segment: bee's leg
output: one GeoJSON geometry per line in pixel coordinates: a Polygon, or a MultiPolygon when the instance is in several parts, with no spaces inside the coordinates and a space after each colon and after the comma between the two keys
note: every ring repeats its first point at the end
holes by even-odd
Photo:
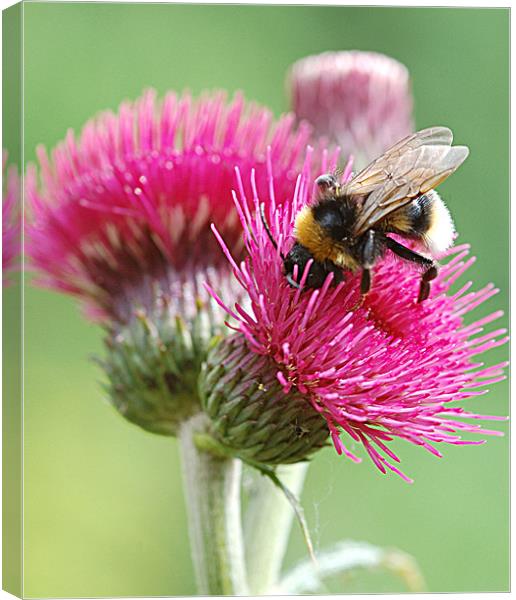
{"type": "Polygon", "coordinates": [[[371,286],[371,270],[367,268],[363,268],[362,271],[360,287],[360,291],[363,296],[367,294],[370,290],[371,286]]]}
{"type": "Polygon", "coordinates": [[[421,278],[420,288],[418,296],[418,303],[422,302],[428,298],[430,291],[430,282],[437,277],[438,271],[437,264],[431,259],[421,255],[405,247],[387,236],[385,236],[385,242],[387,247],[393,252],[404,259],[426,267],[426,269],[421,278]]]}
{"type": "Polygon", "coordinates": [[[361,294],[364,295],[368,293],[371,287],[372,280],[371,271],[375,261],[375,256],[377,252],[377,241],[375,238],[375,233],[373,230],[369,230],[365,235],[365,242],[362,248],[362,260],[361,262],[362,266],[361,287],[360,285],[361,294]]]}
{"type": "Polygon", "coordinates": [[[429,282],[437,277],[438,271],[436,266],[432,264],[423,274],[421,280],[419,293],[418,298],[418,303],[422,302],[428,298],[430,291],[430,284],[429,282]]]}

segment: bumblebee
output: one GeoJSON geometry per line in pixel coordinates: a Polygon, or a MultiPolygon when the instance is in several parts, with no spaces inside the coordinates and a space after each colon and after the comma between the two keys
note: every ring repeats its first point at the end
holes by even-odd
{"type": "MultiPolygon", "coordinates": [[[[455,231],[453,222],[447,207],[434,189],[457,169],[469,155],[469,149],[464,146],[451,146],[453,138],[451,130],[445,127],[431,127],[408,136],[397,143],[353,177],[348,183],[340,186],[334,174],[324,174],[317,179],[318,197],[314,204],[305,206],[296,216],[294,229],[295,243],[286,256],[281,255],[287,280],[293,287],[301,287],[296,278],[301,279],[308,262],[312,260],[304,287],[320,289],[329,273],[333,273],[335,284],[344,279],[343,271],[361,271],[360,290],[363,298],[370,290],[372,283],[372,273],[375,263],[389,251],[422,270],[418,299],[420,303],[429,297],[430,283],[438,275],[438,264],[434,258],[452,245],[455,231]],[[415,242],[416,251],[405,246],[388,235],[393,234],[415,242]]],[[[262,205],[262,219],[271,242],[277,247],[266,221],[262,205]]]]}

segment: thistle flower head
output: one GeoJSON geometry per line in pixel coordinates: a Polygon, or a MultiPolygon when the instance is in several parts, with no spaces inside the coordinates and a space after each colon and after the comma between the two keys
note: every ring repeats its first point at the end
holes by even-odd
{"type": "Polygon", "coordinates": [[[15,268],[17,258],[20,253],[20,231],[21,229],[18,205],[20,199],[19,178],[16,168],[13,164],[6,170],[7,154],[4,152],[3,161],[4,194],[2,208],[2,260],[3,282],[4,286],[9,285],[11,282],[9,275],[15,268]]]}
{"type": "Polygon", "coordinates": [[[173,433],[179,420],[197,408],[195,379],[212,337],[222,330],[225,314],[203,288],[204,281],[239,296],[229,268],[210,230],[210,223],[215,221],[237,257],[243,250],[239,220],[231,197],[236,165],[249,181],[252,166],[255,170],[255,184],[264,194],[269,183],[265,166],[266,148],[270,146],[275,175],[286,194],[291,194],[311,129],[307,124],[295,126],[292,114],[275,121],[269,110],[245,101],[239,94],[229,103],[222,92],[206,94],[195,101],[187,94],[168,93],[160,103],[153,91],[147,91],[135,103],[123,102],[117,113],[105,112],[86,123],[78,140],[71,130],[49,157],[43,148],[38,149],[40,178],[32,165],[27,173],[27,196],[33,219],[27,233],[28,251],[40,284],[78,297],[90,315],[100,321],[108,330],[106,359],[101,362],[108,376],[110,399],[127,418],[154,432],[173,433]]]}
{"type": "Polygon", "coordinates": [[[372,52],[344,51],[326,53],[306,57],[294,63],[289,74],[288,85],[290,91],[292,108],[298,118],[307,120],[313,124],[317,133],[328,137],[339,144],[345,153],[354,155],[356,167],[360,168],[387,149],[395,142],[413,131],[412,103],[409,74],[405,66],[390,57],[372,52]]]}
{"type": "Polygon", "coordinates": [[[256,165],[257,185],[263,192],[266,188],[265,148],[271,145],[276,176],[287,188],[293,188],[294,171],[311,132],[305,124],[294,130],[292,115],[274,122],[269,110],[244,101],[238,94],[232,102],[227,102],[224,93],[213,93],[194,100],[187,94],[180,96],[170,93],[159,103],[153,91],[148,91],[134,103],[122,103],[117,114],[105,112],[86,123],[79,140],[71,130],[49,158],[44,148],[38,148],[40,183],[33,165],[27,173],[27,195],[34,221],[28,230],[28,251],[41,284],[79,297],[91,314],[103,320],[128,321],[138,300],[145,308],[153,299],[152,288],[155,283],[173,297],[181,294],[184,284],[194,296],[204,296],[203,288],[195,283],[200,270],[209,278],[220,268],[227,270],[209,228],[215,221],[238,255],[240,232],[230,193],[234,183],[234,166],[249,176],[251,166],[256,165]]]}
{"type": "MultiPolygon", "coordinates": [[[[325,422],[337,451],[356,462],[360,460],[351,447],[362,446],[382,473],[389,469],[408,479],[396,465],[400,460],[389,445],[396,437],[415,444],[440,457],[435,445],[442,442],[459,445],[482,442],[462,439],[461,433],[498,434],[470,421],[482,418],[460,406],[467,398],[485,393],[482,387],[503,379],[503,364],[485,367],[474,357],[505,342],[504,329],[483,333],[484,326],[502,315],[497,312],[468,324],[464,320],[465,315],[497,292],[491,284],[478,291],[471,291],[471,281],[453,293],[450,288],[472,263],[467,246],[459,246],[450,251],[426,302],[416,303],[419,275],[412,268],[387,255],[375,268],[373,287],[362,306],[358,307],[360,274],[347,273],[345,281],[333,287],[330,274],[320,290],[293,289],[285,279],[280,253],[287,254],[293,242],[293,223],[298,210],[311,200],[313,187],[308,160],[300,176],[292,199],[268,197],[266,215],[279,249],[273,247],[263,227],[258,208],[263,196],[254,188],[254,211],[247,210],[243,192],[235,197],[244,232],[248,256],[239,264],[217,232],[218,238],[250,305],[249,309],[228,303],[212,288],[211,293],[233,318],[233,326],[246,344],[240,360],[247,361],[246,354],[264,356],[285,396],[283,404],[288,404],[289,394],[303,395],[305,410],[318,413],[325,422]]],[[[302,286],[310,267],[308,263],[301,280],[302,286]]]]}

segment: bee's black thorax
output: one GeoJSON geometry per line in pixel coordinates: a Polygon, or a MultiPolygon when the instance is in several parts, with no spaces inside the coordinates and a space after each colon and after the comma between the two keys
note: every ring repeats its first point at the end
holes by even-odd
{"type": "Polygon", "coordinates": [[[359,240],[353,239],[353,228],[357,215],[357,207],[356,202],[349,198],[332,196],[324,198],[316,205],[300,214],[296,223],[298,238],[285,259],[284,264],[284,270],[287,275],[293,275],[294,265],[298,267],[298,282],[302,275],[309,260],[313,260],[305,285],[310,288],[321,288],[329,272],[334,274],[333,282],[337,283],[343,280],[343,265],[335,257],[348,255],[352,264],[358,264],[360,249],[359,240]]]}
{"type": "Polygon", "coordinates": [[[335,242],[344,242],[351,241],[352,229],[356,219],[357,211],[356,205],[345,197],[325,199],[313,208],[314,219],[335,242]]]}
{"type": "MultiPolygon", "coordinates": [[[[360,207],[357,203],[357,199],[344,196],[336,197],[326,198],[313,208],[313,212],[315,220],[321,227],[334,243],[334,247],[339,249],[340,252],[349,256],[357,263],[361,262],[365,243],[367,236],[363,235],[359,237],[355,237],[354,232],[354,228],[360,207]]],[[[375,259],[381,256],[382,252],[381,244],[375,239],[374,247],[369,249],[373,254],[375,259]]]]}

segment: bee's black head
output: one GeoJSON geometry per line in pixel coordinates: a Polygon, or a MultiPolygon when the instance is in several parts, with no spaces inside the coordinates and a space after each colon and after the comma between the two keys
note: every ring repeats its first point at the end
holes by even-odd
{"type": "Polygon", "coordinates": [[[340,187],[337,179],[335,175],[330,173],[326,173],[318,177],[315,182],[318,188],[318,195],[320,199],[337,195],[339,191],[340,187]]]}
{"type": "Polygon", "coordinates": [[[314,260],[313,256],[306,247],[296,242],[284,260],[284,271],[290,284],[294,287],[299,287],[298,283],[302,277],[306,266],[309,260],[313,260],[305,283],[305,287],[312,288],[321,288],[329,272],[325,265],[314,260]],[[294,268],[296,264],[298,266],[296,279],[294,279],[294,268]]]}

